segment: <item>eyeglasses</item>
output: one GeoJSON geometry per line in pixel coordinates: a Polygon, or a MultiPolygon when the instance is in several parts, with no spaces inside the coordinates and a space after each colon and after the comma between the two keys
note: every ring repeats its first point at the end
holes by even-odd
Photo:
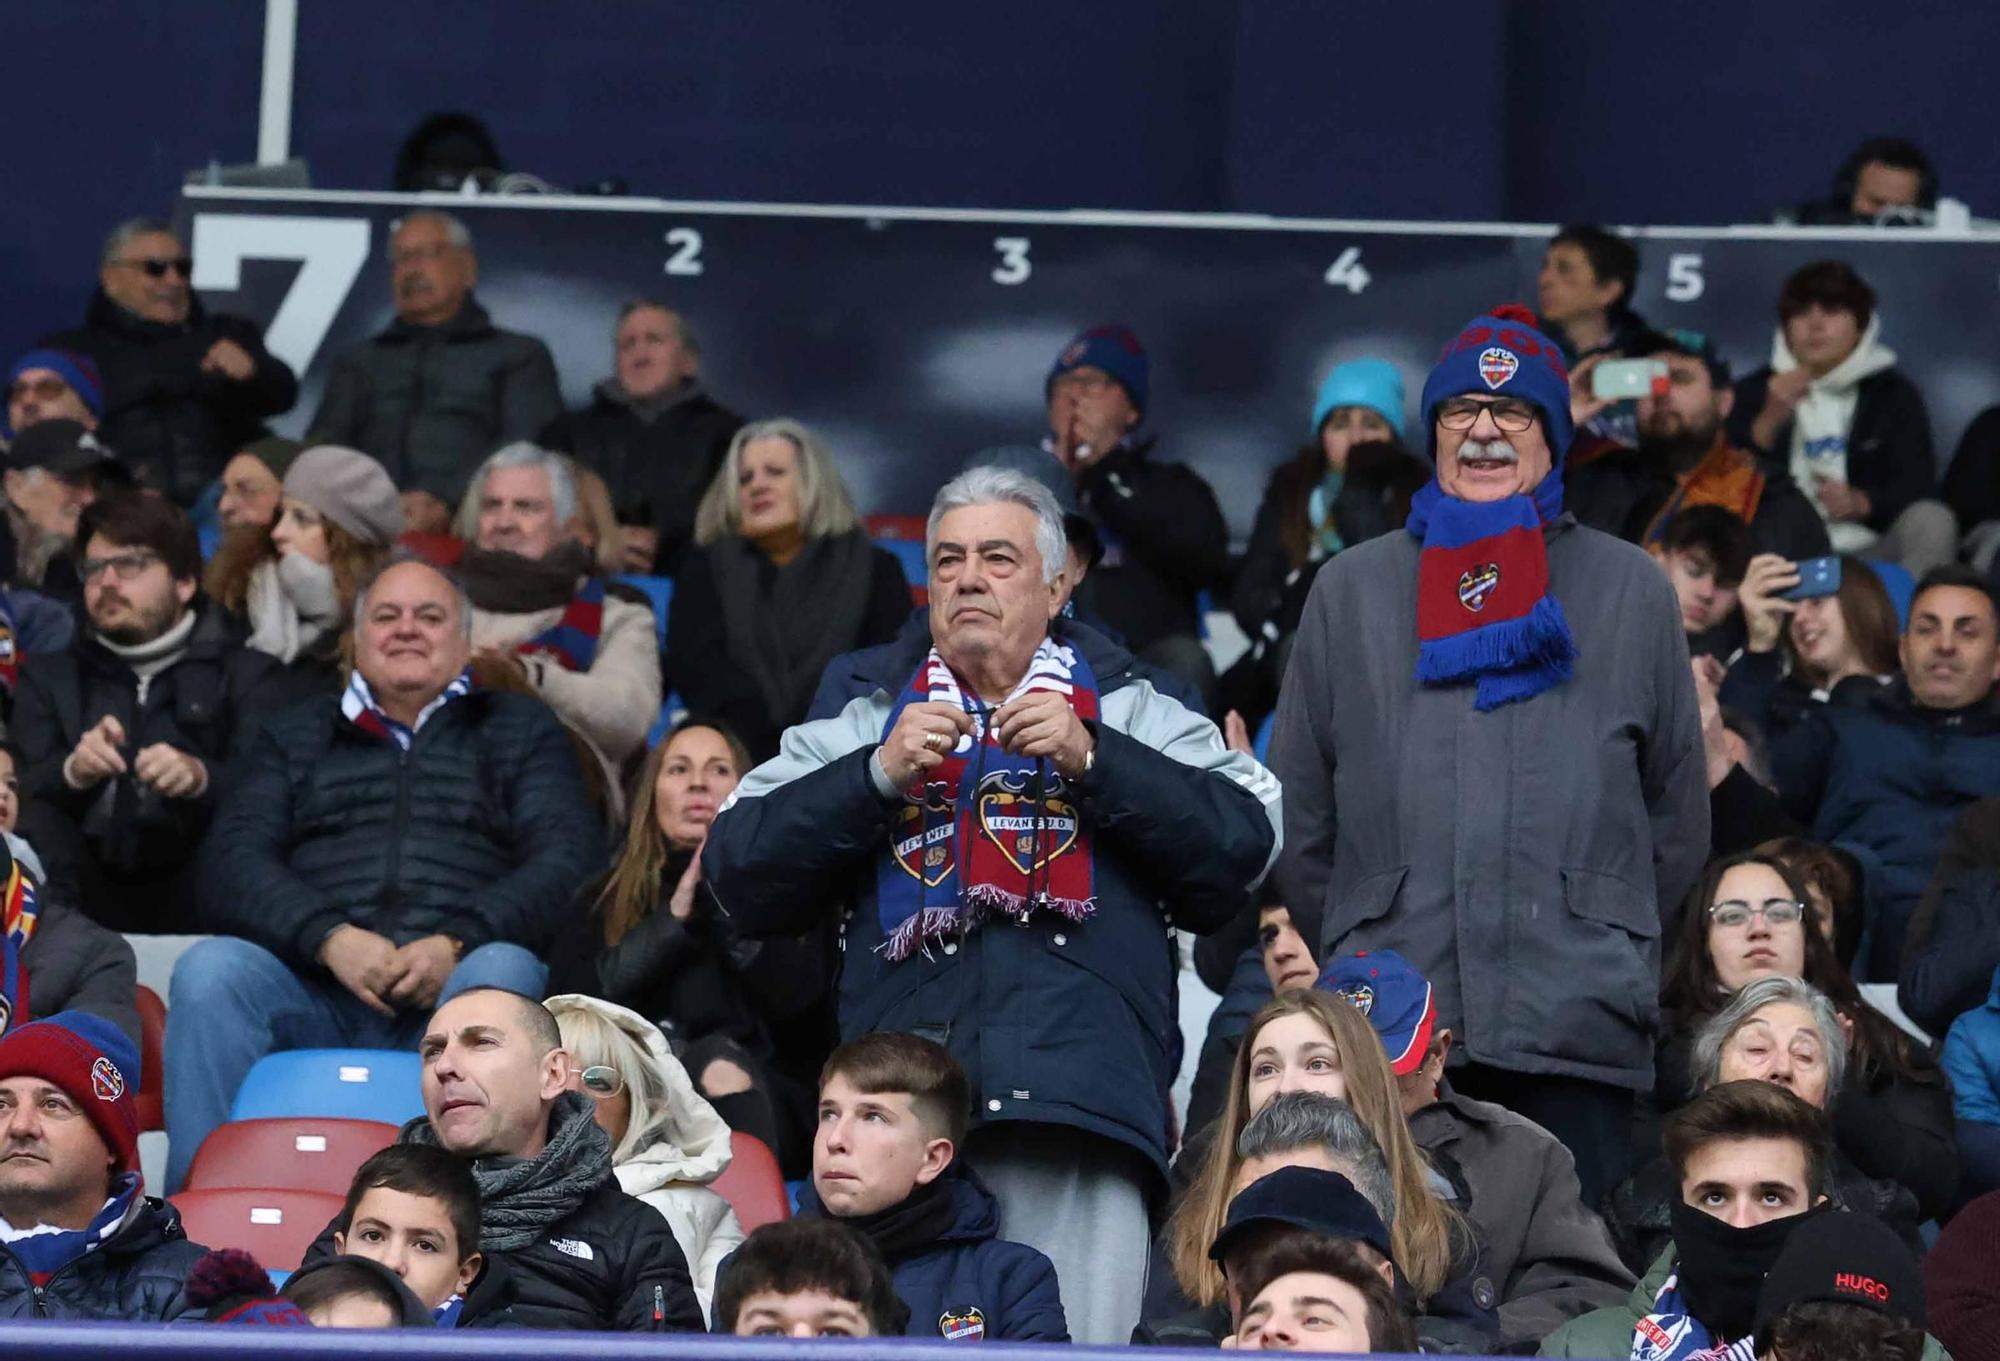
{"type": "Polygon", "coordinates": [[[1708,909],[1711,919],[1717,926],[1727,929],[1739,929],[1747,926],[1753,916],[1761,916],[1769,926],[1783,926],[1800,922],[1806,905],[1794,900],[1773,899],[1755,905],[1739,900],[1730,900],[1715,904],[1708,909]]]}
{"type": "Polygon", "coordinates": [[[82,583],[88,584],[108,569],[119,582],[131,582],[155,562],[160,561],[159,555],[149,551],[140,551],[103,558],[85,558],[77,565],[82,583]]]}
{"type": "Polygon", "coordinates": [[[156,279],[163,278],[171,271],[177,272],[184,280],[191,279],[192,259],[186,256],[168,259],[156,258],[117,261],[119,265],[140,270],[150,277],[156,279]]]}
{"type": "Polygon", "coordinates": [[[31,381],[25,380],[17,381],[9,390],[8,396],[10,401],[17,401],[30,397],[51,401],[59,398],[70,391],[70,385],[60,377],[50,376],[31,381]]]}
{"type": "Polygon", "coordinates": [[[614,1097],[624,1090],[624,1079],[617,1069],[608,1065],[592,1065],[576,1071],[584,1092],[598,1101],[614,1097]]]}
{"type": "Polygon", "coordinates": [[[1489,414],[1499,429],[1509,433],[1522,433],[1533,427],[1540,413],[1529,403],[1506,399],[1490,402],[1466,398],[1453,398],[1440,403],[1436,412],[1436,423],[1445,429],[1466,430],[1475,425],[1481,413],[1489,414]]]}

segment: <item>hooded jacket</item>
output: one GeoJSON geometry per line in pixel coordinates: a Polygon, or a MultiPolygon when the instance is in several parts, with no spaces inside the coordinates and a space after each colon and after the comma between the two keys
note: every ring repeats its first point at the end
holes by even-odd
{"type": "Polygon", "coordinates": [[[2000,1126],[2000,975],[1983,1006],[1963,1014],[1952,1023],[1943,1047],[1942,1062],[1954,1090],[1956,1118],[2000,1126]]]}
{"type": "Polygon", "coordinates": [[[286,364],[266,351],[260,327],[246,318],[207,313],[199,297],[191,295],[187,319],[177,325],[146,320],[113,301],[100,287],[91,297],[83,327],[46,338],[41,344],[86,355],[95,362],[104,385],[104,415],[96,433],[145,486],[156,487],[181,505],[191,505],[241,447],[261,434],[264,420],[288,410],[297,398],[297,378],[286,364]],[[242,381],[202,369],[202,361],[216,342],[225,338],[240,346],[252,359],[252,374],[242,381]]]}
{"type": "Polygon", "coordinates": [[[97,1250],[79,1256],[56,1271],[44,1285],[35,1286],[16,1255],[0,1244],[0,1317],[13,1318],[166,1322],[201,1313],[186,1300],[186,1278],[208,1249],[187,1240],[178,1211],[171,1204],[155,1198],[138,1197],[117,1232],[97,1250]]]}
{"type": "Polygon", "coordinates": [[[731,1131],[707,1100],[699,1094],[682,1063],[673,1055],[661,1031],[635,1012],[584,995],[560,994],[547,998],[544,1004],[557,1013],[569,1008],[594,1014],[638,1039],[651,1059],[665,1091],[664,1107],[649,1130],[627,1135],[614,1152],[614,1173],[622,1190],[660,1212],[670,1226],[685,1256],[703,1316],[709,1315],[718,1267],[745,1237],[731,1204],[708,1186],[727,1168],[732,1158],[731,1131]]]}
{"type": "Polygon", "coordinates": [[[1104,621],[1136,652],[1170,636],[1196,637],[1200,630],[1198,594],[1219,584],[1228,569],[1228,529],[1211,486],[1190,466],[1153,459],[1156,440],[1151,434],[1130,437],[1077,476],[1076,490],[1106,549],[1103,560],[1088,573],[1076,592],[1076,608],[1104,621]]]}

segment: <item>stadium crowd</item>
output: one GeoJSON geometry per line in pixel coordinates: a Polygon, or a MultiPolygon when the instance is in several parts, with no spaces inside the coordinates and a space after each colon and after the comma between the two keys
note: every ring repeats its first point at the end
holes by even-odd
{"type": "MultiPolygon", "coordinates": [[[[694,327],[664,301],[637,299],[611,317],[611,374],[566,412],[548,347],[479,302],[476,242],[453,216],[418,210],[389,242],[395,322],[337,359],[303,441],[269,433],[299,387],[248,320],[207,312],[174,227],[138,218],[111,232],[82,327],[49,337],[8,369],[0,598],[5,899],[0,968],[0,1316],[1060,1341],[1340,1352],[1533,1353],[1656,1361],[2000,1356],[2000,528],[2000,407],[1976,420],[1940,479],[1921,387],[1884,341],[1912,324],[1834,252],[1777,282],[1770,360],[1740,375],[1703,333],[1651,327],[1630,305],[1640,261],[1626,237],[1575,225],[1548,243],[1535,306],[1491,306],[1442,343],[1413,407],[1397,366],[1364,357],[1330,371],[1237,556],[1212,488],[1155,435],[1142,338],[1098,324],[1051,357],[1040,438],[972,455],[927,507],[921,581],[872,538],[825,440],[781,413],[746,420],[710,395],[694,327]],[[415,1052],[424,1113],[359,1166],[338,1213],[280,1289],[251,1257],[196,1245],[139,1174],[141,1035],[131,934],[198,934],[174,966],[162,1053],[167,1192],[180,1192],[258,1060],[289,1049],[353,1047],[415,1052]],[[748,1138],[795,1182],[796,1215],[746,1234],[717,1182],[748,1138]],[[1221,996],[1177,1105],[1183,965],[1221,996]],[[1232,610],[1251,646],[1219,671],[1202,641],[1204,596],[1232,610]],[[1908,1029],[1862,994],[1894,991],[1908,1029]]],[[[1916,149],[1878,141],[1850,175],[1853,214],[1935,193],[1916,149]]]]}

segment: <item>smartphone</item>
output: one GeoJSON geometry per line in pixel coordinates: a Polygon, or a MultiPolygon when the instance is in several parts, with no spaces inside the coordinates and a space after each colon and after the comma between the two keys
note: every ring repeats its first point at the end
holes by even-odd
{"type": "Polygon", "coordinates": [[[1778,598],[1794,601],[1832,596],[1839,591],[1842,581],[1841,561],[1836,555],[1803,560],[1795,564],[1801,580],[1798,585],[1781,593],[1778,598]]]}
{"type": "Polygon", "coordinates": [[[1602,360],[1592,371],[1592,391],[1596,398],[1608,400],[1627,400],[1650,396],[1665,396],[1669,383],[1669,370],[1665,361],[1653,359],[1602,360]]]}

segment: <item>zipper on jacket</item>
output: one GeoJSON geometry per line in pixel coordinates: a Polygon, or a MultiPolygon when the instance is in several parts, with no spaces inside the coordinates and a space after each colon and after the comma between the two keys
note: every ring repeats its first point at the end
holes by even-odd
{"type": "MultiPolygon", "coordinates": [[[[400,864],[402,857],[403,834],[409,815],[409,762],[410,750],[397,743],[398,755],[396,793],[389,851],[388,872],[386,877],[384,907],[392,907],[400,904],[400,864]]],[[[414,732],[411,737],[412,747],[417,736],[414,732]]]]}

